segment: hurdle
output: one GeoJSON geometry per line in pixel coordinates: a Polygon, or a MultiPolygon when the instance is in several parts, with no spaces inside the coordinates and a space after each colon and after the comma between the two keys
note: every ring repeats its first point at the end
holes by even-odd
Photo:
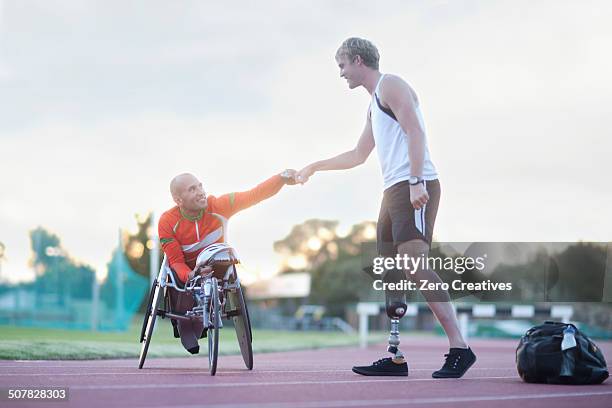
{"type": "MultiPolygon", "coordinates": [[[[470,318],[496,318],[531,319],[537,314],[543,314],[548,315],[553,319],[557,319],[564,323],[568,323],[573,315],[575,309],[570,305],[559,305],[539,306],[528,304],[505,305],[487,304],[452,304],[457,314],[460,330],[464,338],[467,340],[469,336],[469,330],[470,318]]],[[[369,323],[368,321],[370,316],[375,316],[385,312],[385,306],[376,302],[361,302],[357,304],[356,310],[359,317],[359,344],[361,348],[366,348],[368,341],[369,323]]],[[[408,303],[407,310],[404,316],[415,317],[420,313],[432,313],[427,304],[417,303],[408,303]]]]}

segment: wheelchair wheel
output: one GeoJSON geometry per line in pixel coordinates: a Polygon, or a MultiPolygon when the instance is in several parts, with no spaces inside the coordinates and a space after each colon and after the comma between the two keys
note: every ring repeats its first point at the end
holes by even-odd
{"type": "Polygon", "coordinates": [[[142,369],[144,364],[155,325],[157,313],[157,307],[161,290],[156,279],[152,286],[149,297],[149,302],[146,313],[144,317],[143,327],[142,327],[140,340],[141,344],[141,349],[139,363],[139,369],[142,369]]]}
{"type": "Polygon", "coordinates": [[[145,312],[142,326],[140,335],[139,342],[142,342],[144,338],[148,320],[148,317],[151,311],[151,307],[154,294],[156,285],[157,285],[157,279],[155,279],[150,290],[149,295],[147,299],[147,307],[145,312]]]}
{"type": "Polygon", "coordinates": [[[239,284],[235,294],[232,294],[232,307],[239,309],[240,313],[232,318],[236,332],[237,338],[243,359],[246,366],[249,370],[252,370],[253,366],[252,335],[250,320],[246,303],[242,289],[239,284]]]}
{"type": "MultiPolygon", "coordinates": [[[[214,376],[216,372],[218,356],[219,334],[220,320],[220,305],[218,283],[217,279],[213,277],[211,280],[212,291],[209,309],[209,318],[212,325],[208,330],[208,353],[210,374],[214,376]]],[[[207,327],[209,322],[204,322],[207,327]]]]}

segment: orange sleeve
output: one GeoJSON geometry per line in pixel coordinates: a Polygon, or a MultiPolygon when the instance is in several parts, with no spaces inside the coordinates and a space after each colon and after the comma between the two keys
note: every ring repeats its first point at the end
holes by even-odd
{"type": "Polygon", "coordinates": [[[275,175],[250,190],[243,192],[236,192],[220,196],[217,200],[218,207],[218,211],[222,216],[230,217],[238,212],[254,205],[261,201],[271,197],[280,191],[284,184],[284,181],[280,175],[275,175]]]}
{"type": "Polygon", "coordinates": [[[169,265],[176,273],[178,277],[182,282],[186,282],[191,269],[185,262],[184,254],[180,245],[176,238],[173,228],[170,224],[170,220],[163,216],[159,220],[158,229],[159,237],[162,248],[168,260],[169,265]]]}

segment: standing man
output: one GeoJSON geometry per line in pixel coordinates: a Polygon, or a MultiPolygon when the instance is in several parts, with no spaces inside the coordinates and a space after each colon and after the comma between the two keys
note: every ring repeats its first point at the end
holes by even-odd
{"type": "MultiPolygon", "coordinates": [[[[340,76],[346,80],[350,89],[363,86],[372,96],[364,128],[355,148],[326,160],[314,162],[298,172],[297,180],[303,184],[317,171],[350,169],[364,163],[376,145],[384,180],[384,193],[377,226],[377,248],[380,256],[394,256],[397,251],[401,256],[416,257],[427,256],[431,243],[440,194],[438,175],[429,153],[418,99],[413,89],[402,79],[396,75],[384,74],[379,71],[379,54],[377,49],[370,41],[359,38],[349,38],[343,42],[336,54],[335,58],[340,70],[340,76]]],[[[476,357],[460,333],[458,322],[447,291],[423,292],[430,308],[443,327],[449,339],[450,349],[443,367],[431,375],[435,378],[460,378],[475,361],[476,357]]],[[[353,367],[354,372],[364,375],[408,375],[407,364],[398,348],[399,340],[397,336],[394,350],[395,358],[383,358],[369,366],[353,367]]],[[[404,295],[387,294],[387,314],[397,324],[405,312],[404,295]]],[[[433,270],[422,268],[415,271],[405,271],[408,278],[414,281],[442,282],[433,270]]]]}

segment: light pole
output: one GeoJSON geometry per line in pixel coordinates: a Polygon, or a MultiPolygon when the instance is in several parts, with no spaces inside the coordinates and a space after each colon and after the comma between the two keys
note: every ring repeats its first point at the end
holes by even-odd
{"type": "Polygon", "coordinates": [[[45,254],[49,257],[53,259],[53,266],[56,282],[56,304],[60,307],[64,306],[65,298],[64,287],[65,283],[62,279],[62,277],[58,269],[58,265],[59,257],[65,256],[62,248],[58,247],[48,246],[45,250],[45,254]]]}
{"type": "Polygon", "coordinates": [[[0,276],[1,278],[2,270],[2,264],[5,258],[5,246],[1,241],[0,243],[0,276]]]}

